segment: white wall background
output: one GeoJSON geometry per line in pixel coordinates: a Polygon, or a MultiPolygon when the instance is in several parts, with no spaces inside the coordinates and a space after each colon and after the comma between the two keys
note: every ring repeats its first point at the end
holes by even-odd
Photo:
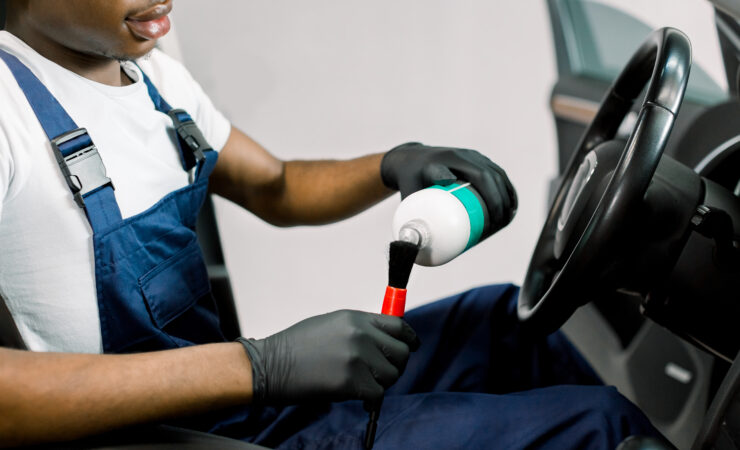
{"type": "MultiPolygon", "coordinates": [[[[549,21],[545,1],[435,0],[317,0],[306,2],[283,0],[259,1],[225,0],[202,2],[180,0],[175,4],[174,19],[184,62],[232,122],[282,159],[347,158],[384,150],[410,140],[478,149],[506,170],[519,193],[520,209],[512,225],[444,267],[414,269],[409,287],[409,306],[415,306],[480,284],[522,280],[545,215],[546,182],[556,173],[556,135],[548,107],[549,92],[556,76],[549,21]]],[[[386,250],[390,237],[390,223],[398,195],[360,215],[339,224],[315,228],[280,229],[269,226],[224,200],[216,201],[219,225],[243,331],[248,336],[262,337],[311,315],[342,308],[378,311],[387,279],[386,250]]],[[[687,32],[694,43],[695,57],[717,81],[724,84],[710,7],[703,0],[613,1],[654,26],[673,25],[687,32]]]]}

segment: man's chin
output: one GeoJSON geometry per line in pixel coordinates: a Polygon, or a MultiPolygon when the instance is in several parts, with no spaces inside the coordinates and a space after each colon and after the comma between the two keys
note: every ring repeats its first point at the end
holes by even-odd
{"type": "Polygon", "coordinates": [[[142,48],[134,49],[130,49],[115,51],[106,52],[104,56],[121,61],[132,61],[143,58],[147,58],[152,52],[155,47],[155,42],[148,43],[146,43],[151,45],[140,46],[142,48]]]}
{"type": "Polygon", "coordinates": [[[153,51],[153,49],[152,49],[147,52],[142,54],[131,55],[129,54],[117,56],[114,56],[114,58],[121,62],[129,61],[133,62],[137,60],[144,59],[149,59],[153,51]]]}

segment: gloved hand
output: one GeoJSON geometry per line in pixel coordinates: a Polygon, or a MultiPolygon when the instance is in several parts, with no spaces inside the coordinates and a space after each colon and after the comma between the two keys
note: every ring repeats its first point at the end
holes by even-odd
{"type": "Polygon", "coordinates": [[[246,350],[251,361],[253,376],[253,403],[262,405],[293,404],[315,401],[374,400],[382,397],[386,388],[392,385],[404,370],[410,351],[415,351],[419,345],[419,340],[412,328],[401,318],[358,311],[343,310],[306,319],[281,332],[261,340],[238,338],[246,350]]]}
{"type": "Polygon", "coordinates": [[[407,143],[394,148],[384,155],[381,164],[381,177],[386,186],[400,191],[403,198],[421,189],[434,185],[449,185],[458,179],[471,183],[481,196],[486,204],[491,224],[489,235],[507,225],[514,218],[518,205],[517,195],[504,170],[480,153],[472,150],[442,147],[432,147],[417,143],[407,143]]]}

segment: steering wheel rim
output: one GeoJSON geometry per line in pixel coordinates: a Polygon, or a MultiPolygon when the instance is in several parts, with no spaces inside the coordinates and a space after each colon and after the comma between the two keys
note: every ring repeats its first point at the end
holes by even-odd
{"type": "Polygon", "coordinates": [[[583,136],[570,160],[536,245],[518,300],[518,317],[527,326],[544,333],[549,333],[559,328],[576,309],[589,301],[589,296],[598,291],[600,281],[599,270],[609,266],[611,253],[623,237],[622,233],[634,219],[629,213],[636,211],[649,185],[671,131],[686,89],[691,61],[691,47],[687,36],[675,28],[663,28],[652,32],[629,61],[604,98],[599,110],[583,136]],[[558,231],[558,222],[575,178],[588,155],[599,145],[613,139],[621,123],[647,83],[647,90],[637,121],[606,187],[583,231],[579,236],[572,236],[571,250],[556,256],[555,242],[558,231]]]}

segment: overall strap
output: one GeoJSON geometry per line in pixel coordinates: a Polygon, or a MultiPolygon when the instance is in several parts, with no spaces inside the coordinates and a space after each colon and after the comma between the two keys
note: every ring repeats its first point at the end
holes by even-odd
{"type": "Polygon", "coordinates": [[[121,214],[115,198],[113,184],[107,176],[102,160],[86,129],[79,127],[64,109],[57,100],[31,71],[13,55],[0,49],[0,57],[7,65],[22,90],[48,138],[63,175],[78,205],[83,208],[94,232],[102,230],[121,221],[121,214]]]}
{"type": "Polygon", "coordinates": [[[151,80],[141,68],[137,66],[141,72],[150,97],[156,109],[161,112],[170,116],[178,138],[177,145],[183,169],[195,174],[193,181],[197,181],[209,176],[215,165],[217,154],[208,143],[190,115],[184,109],[173,109],[161,95],[151,80]]]}

